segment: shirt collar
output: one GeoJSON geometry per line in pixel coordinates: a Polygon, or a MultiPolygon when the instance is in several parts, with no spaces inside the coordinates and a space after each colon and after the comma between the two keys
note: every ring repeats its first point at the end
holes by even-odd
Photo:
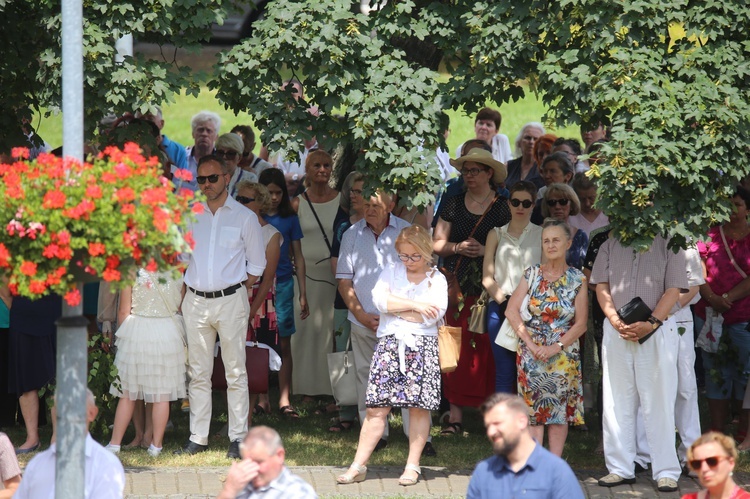
{"type": "Polygon", "coordinates": [[[266,491],[270,489],[275,489],[281,491],[286,490],[287,486],[288,479],[291,473],[285,465],[280,474],[266,486],[256,489],[250,484],[251,489],[257,491],[266,491]]]}
{"type": "Polygon", "coordinates": [[[505,456],[497,456],[493,467],[498,471],[505,469],[510,472],[516,474],[521,472],[527,467],[533,470],[537,469],[539,465],[540,455],[539,444],[535,441],[535,446],[532,452],[529,456],[525,464],[517,472],[512,469],[509,462],[505,456]]]}

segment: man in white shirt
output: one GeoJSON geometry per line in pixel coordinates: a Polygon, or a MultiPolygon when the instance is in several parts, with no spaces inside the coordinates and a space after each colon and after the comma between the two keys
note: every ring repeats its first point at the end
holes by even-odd
{"type": "MultiPolygon", "coordinates": [[[[85,499],[117,499],[123,497],[125,482],[125,475],[123,467],[118,458],[99,444],[87,432],[85,446],[85,499]]],[[[55,499],[56,463],[56,444],[52,443],[50,448],[40,453],[31,460],[26,467],[20,486],[13,497],[21,499],[55,499]]],[[[98,411],[93,393],[87,389],[87,423],[90,424],[96,418],[98,411]]],[[[56,415],[53,407],[52,419],[56,420],[56,415]]]]}
{"type": "Polygon", "coordinates": [[[228,412],[228,435],[231,442],[227,456],[231,458],[240,458],[239,445],[248,428],[249,395],[245,362],[245,345],[249,311],[248,290],[262,273],[266,265],[262,231],[256,215],[228,195],[229,176],[227,166],[221,158],[210,155],[202,158],[198,166],[197,183],[206,197],[204,209],[188,227],[196,242],[184,277],[185,291],[182,307],[188,339],[190,422],[191,435],[186,447],[176,452],[191,454],[207,450],[212,404],[211,395],[214,345],[218,334],[221,344],[221,353],[226,372],[228,412]]]}

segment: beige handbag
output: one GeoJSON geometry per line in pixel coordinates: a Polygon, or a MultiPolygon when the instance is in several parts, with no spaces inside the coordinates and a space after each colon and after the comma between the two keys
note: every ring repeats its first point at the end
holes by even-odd
{"type": "Polygon", "coordinates": [[[442,373],[449,373],[456,370],[461,350],[461,339],[462,331],[460,327],[450,326],[445,324],[438,327],[438,342],[440,367],[442,373]]]}
{"type": "Polygon", "coordinates": [[[487,331],[487,305],[490,298],[487,291],[483,290],[480,296],[477,300],[471,307],[471,312],[467,327],[468,331],[479,334],[485,334],[487,331]]]}

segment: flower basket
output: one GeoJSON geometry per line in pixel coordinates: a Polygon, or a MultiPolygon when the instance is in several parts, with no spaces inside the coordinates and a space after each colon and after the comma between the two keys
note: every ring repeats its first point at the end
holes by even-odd
{"type": "Polygon", "coordinates": [[[0,275],[6,278],[12,294],[33,298],[52,293],[61,294],[72,307],[82,300],[76,283],[92,279],[110,281],[118,288],[130,284],[137,268],[144,267],[151,271],[180,270],[180,255],[191,251],[192,237],[184,229],[193,212],[202,209],[201,203],[193,203],[195,194],[187,189],[178,189],[164,176],[156,158],[145,158],[137,144],[128,142],[122,150],[110,146],[89,163],[42,154],[34,161],[28,161],[28,149],[22,148],[12,149],[13,163],[0,165],[0,275]]]}

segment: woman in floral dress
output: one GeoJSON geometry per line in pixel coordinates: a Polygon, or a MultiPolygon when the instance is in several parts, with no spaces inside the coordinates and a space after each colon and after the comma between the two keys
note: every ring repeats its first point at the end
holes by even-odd
{"type": "Polygon", "coordinates": [[[544,436],[544,427],[548,428],[548,449],[558,456],[562,455],[569,424],[576,425],[583,424],[583,402],[579,339],[586,329],[588,304],[586,280],[582,272],[566,264],[565,256],[572,243],[570,226],[561,221],[549,219],[543,224],[542,247],[546,263],[528,268],[509,301],[505,316],[520,338],[517,363],[518,371],[518,392],[529,405],[532,436],[541,443],[544,436]],[[526,310],[521,310],[527,293],[530,297],[526,310]]]}

